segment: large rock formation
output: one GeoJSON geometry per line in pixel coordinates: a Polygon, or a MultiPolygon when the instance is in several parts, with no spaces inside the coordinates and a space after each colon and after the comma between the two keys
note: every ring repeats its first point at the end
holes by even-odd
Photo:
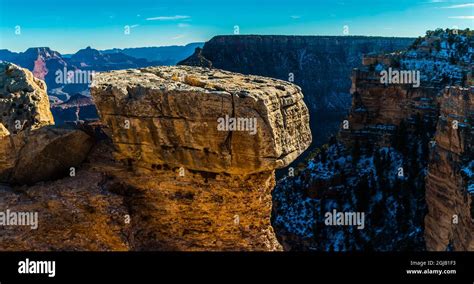
{"type": "Polygon", "coordinates": [[[348,118],[341,122],[339,135],[312,154],[305,165],[292,177],[285,178],[275,187],[273,225],[281,242],[286,249],[307,250],[425,250],[472,250],[473,218],[472,186],[473,177],[472,129],[471,125],[473,92],[472,69],[474,59],[473,34],[470,30],[455,32],[438,30],[418,39],[407,51],[380,55],[371,55],[363,57],[363,66],[354,70],[352,76],[352,107],[348,118]],[[365,212],[365,223],[364,230],[357,230],[351,227],[325,225],[325,213],[334,210],[348,212],[365,212]],[[396,71],[419,72],[419,82],[382,82],[382,73],[390,69],[396,71]],[[455,130],[452,121],[457,121],[455,130]]]}
{"type": "Polygon", "coordinates": [[[224,71],[182,66],[184,67],[161,67],[103,73],[96,76],[91,91],[103,121],[109,125],[112,139],[117,151],[115,157],[135,171],[136,175],[114,173],[115,178],[122,183],[123,190],[143,197],[133,198],[129,201],[138,220],[133,220],[146,236],[138,236],[141,249],[214,250],[273,250],[279,248],[270,225],[271,191],[275,183],[273,169],[286,166],[311,144],[308,113],[300,89],[293,84],[278,80],[255,76],[246,76],[224,71]],[[223,122],[241,118],[247,124],[237,123],[234,130],[223,122]],[[139,219],[154,220],[140,223],[139,219]]]}
{"type": "Polygon", "coordinates": [[[230,36],[216,36],[207,42],[202,49],[198,48],[193,55],[177,64],[182,65],[212,67],[245,74],[250,74],[270,77],[292,82],[301,87],[305,96],[304,100],[310,111],[313,136],[313,144],[310,148],[322,145],[329,137],[337,132],[340,122],[350,108],[351,98],[349,90],[351,85],[350,75],[353,68],[361,66],[362,55],[372,53],[386,53],[405,49],[415,40],[411,38],[367,37],[363,36],[287,36],[253,35],[232,35],[230,36]]]}
{"type": "Polygon", "coordinates": [[[0,94],[0,182],[8,182],[22,184],[32,184],[39,181],[52,179],[67,175],[71,167],[77,167],[85,158],[93,143],[93,139],[82,131],[70,129],[53,129],[45,126],[55,124],[49,107],[49,103],[44,82],[33,77],[31,72],[10,63],[2,62],[0,66],[0,83],[2,87],[0,94]]]}
{"type": "Polygon", "coordinates": [[[158,67],[137,70],[119,71],[98,74],[91,91],[97,104],[101,117],[108,127],[98,124],[79,124],[82,130],[67,131],[54,128],[42,128],[12,136],[4,129],[0,138],[9,143],[0,143],[0,165],[8,162],[7,182],[23,184],[40,179],[44,182],[33,185],[0,186],[0,204],[15,212],[38,212],[38,227],[33,229],[28,226],[10,226],[6,233],[0,235],[0,250],[281,250],[270,223],[272,202],[271,193],[275,184],[274,168],[286,166],[311,143],[307,110],[300,89],[292,84],[269,78],[242,75],[223,71],[188,67],[158,67]],[[79,161],[74,175],[61,178],[59,164],[68,167],[79,161]],[[231,125],[219,124],[220,118],[245,118],[234,130],[231,125]],[[24,141],[19,154],[12,150],[18,141],[24,141]],[[96,138],[96,144],[88,151],[90,135],[96,138]],[[31,170],[37,161],[44,169],[31,170]],[[83,162],[79,154],[87,151],[87,157],[83,162]],[[66,148],[76,149],[71,154],[66,148]]]}
{"type": "Polygon", "coordinates": [[[34,77],[32,73],[27,70],[10,63],[4,62],[0,62],[0,123],[11,133],[17,133],[21,131],[37,129],[44,126],[54,124],[54,120],[49,109],[50,106],[47,94],[46,86],[44,82],[34,77]]]}
{"type": "Polygon", "coordinates": [[[303,101],[303,95],[298,87],[288,82],[256,76],[245,76],[225,71],[185,67],[165,67],[103,73],[97,77],[91,91],[103,121],[111,126],[113,140],[118,150],[117,159],[139,164],[149,168],[156,165],[182,166],[193,170],[244,175],[259,172],[273,170],[287,165],[306,149],[311,142],[308,111],[303,101]],[[235,124],[236,130],[227,128],[235,124]]]}
{"type": "Polygon", "coordinates": [[[474,178],[473,172],[474,168],[474,163],[472,123],[474,116],[474,89],[470,88],[451,87],[445,89],[439,98],[440,110],[440,115],[431,151],[431,156],[426,179],[426,201],[430,212],[425,219],[425,237],[428,250],[442,251],[447,250],[468,251],[474,251],[474,190],[472,185],[474,178]]]}

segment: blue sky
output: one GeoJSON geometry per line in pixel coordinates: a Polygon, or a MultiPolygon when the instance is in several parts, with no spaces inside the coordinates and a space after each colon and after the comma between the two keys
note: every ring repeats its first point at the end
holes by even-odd
{"type": "Polygon", "coordinates": [[[350,35],[408,36],[413,37],[423,35],[427,29],[459,27],[474,29],[474,0],[468,0],[324,0],[230,0],[175,0],[171,1],[165,0],[110,0],[22,1],[0,0],[0,48],[5,48],[15,51],[24,51],[27,47],[48,46],[63,53],[71,53],[87,46],[91,46],[98,49],[170,45],[180,45],[192,42],[209,40],[213,35],[234,34],[234,26],[239,26],[240,34],[332,35],[343,35],[344,25],[348,26],[350,35]],[[130,34],[125,34],[126,26],[130,28],[130,34]]]}

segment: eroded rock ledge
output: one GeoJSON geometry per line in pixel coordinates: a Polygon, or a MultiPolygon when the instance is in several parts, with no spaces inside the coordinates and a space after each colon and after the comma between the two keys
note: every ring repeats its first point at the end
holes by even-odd
{"type": "Polygon", "coordinates": [[[203,250],[277,250],[282,248],[276,240],[270,223],[271,207],[271,192],[275,184],[274,169],[288,165],[311,144],[308,110],[302,100],[303,96],[299,87],[283,81],[255,76],[249,76],[218,70],[183,66],[179,67],[158,67],[102,73],[96,76],[91,91],[101,118],[110,128],[111,136],[116,149],[115,158],[133,170],[134,175],[115,172],[115,179],[121,184],[118,188],[132,193],[129,202],[141,234],[137,235],[135,245],[142,249],[203,250]],[[234,130],[219,128],[219,119],[232,118],[254,119],[256,128],[234,130]]]}
{"type": "Polygon", "coordinates": [[[303,101],[303,95],[299,87],[284,81],[256,76],[247,76],[220,70],[213,70],[202,68],[182,66],[178,67],[154,67],[136,70],[127,70],[102,73],[95,77],[91,91],[103,122],[107,123],[111,128],[113,141],[117,148],[117,159],[128,161],[143,167],[161,164],[183,167],[200,171],[236,174],[247,174],[272,170],[286,166],[305,150],[311,142],[308,111],[303,101]],[[249,131],[220,131],[218,120],[227,118],[256,119],[256,134],[249,131]]]}
{"type": "Polygon", "coordinates": [[[40,127],[33,131],[23,131],[13,135],[10,128],[0,125],[0,177],[4,176],[10,185],[0,186],[0,204],[11,211],[38,212],[39,222],[37,230],[22,226],[9,227],[0,237],[0,250],[196,250],[200,251],[245,250],[281,250],[270,223],[271,207],[271,192],[275,185],[275,168],[285,167],[312,143],[307,109],[302,100],[303,95],[297,86],[281,81],[262,77],[242,75],[223,71],[188,67],[156,67],[152,68],[101,73],[95,77],[92,93],[104,124],[79,124],[81,129],[63,130],[52,127],[40,127]],[[255,131],[234,131],[218,128],[218,119],[227,117],[253,118],[257,121],[255,131]],[[79,161],[75,176],[63,177],[57,174],[79,161]],[[39,179],[40,183],[26,185],[39,179]],[[94,144],[89,152],[90,140],[94,144]]]}

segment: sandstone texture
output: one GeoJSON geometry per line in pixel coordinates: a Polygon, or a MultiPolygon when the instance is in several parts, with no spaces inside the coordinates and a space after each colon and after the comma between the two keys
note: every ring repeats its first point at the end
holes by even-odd
{"type": "Polygon", "coordinates": [[[107,186],[113,191],[126,195],[125,199],[131,218],[131,224],[133,235],[132,249],[137,250],[211,251],[264,251],[281,250],[281,246],[277,241],[270,223],[271,207],[271,192],[275,184],[274,172],[264,172],[243,177],[234,175],[210,174],[203,172],[186,171],[183,176],[179,176],[179,170],[174,170],[163,168],[146,175],[120,171],[114,172],[113,179],[109,181],[107,186]]]}
{"type": "Polygon", "coordinates": [[[135,223],[134,229],[139,231],[134,240],[135,249],[186,250],[278,250],[282,248],[275,238],[270,222],[271,208],[271,192],[275,184],[274,169],[286,166],[307,148],[311,142],[308,113],[301,91],[297,86],[283,81],[256,76],[247,76],[220,70],[183,66],[179,67],[158,67],[102,73],[96,76],[91,91],[101,118],[110,127],[109,132],[116,150],[115,159],[123,162],[134,174],[115,171],[111,175],[115,181],[113,188],[127,192],[129,206],[135,223]],[[254,133],[242,129],[235,131],[219,128],[219,118],[254,118],[256,122],[254,133]]]}
{"type": "Polygon", "coordinates": [[[451,87],[445,89],[439,99],[441,109],[431,154],[426,181],[426,200],[429,210],[425,220],[425,235],[427,250],[443,251],[448,249],[462,251],[474,251],[474,207],[474,192],[471,188],[473,179],[472,170],[473,147],[472,128],[472,123],[474,108],[474,90],[470,88],[451,87]]]}
{"type": "Polygon", "coordinates": [[[11,226],[3,228],[0,235],[0,251],[85,251],[123,251],[129,249],[128,226],[124,221],[127,210],[122,197],[101,189],[101,182],[104,176],[100,173],[78,171],[76,176],[36,185],[29,187],[24,186],[13,189],[9,187],[0,185],[0,201],[3,213],[7,209],[13,212],[38,212],[38,229],[32,229],[28,226],[11,226]]]}
{"type": "Polygon", "coordinates": [[[114,143],[117,148],[117,159],[126,161],[150,168],[154,165],[182,166],[189,169],[210,172],[237,174],[246,174],[269,171],[286,166],[305,150],[311,142],[308,111],[303,101],[303,96],[299,87],[284,81],[256,76],[249,76],[218,70],[183,66],[181,67],[157,67],[101,73],[95,77],[91,92],[103,121],[110,126],[114,143]],[[231,131],[219,129],[219,120],[227,117],[255,121],[255,134],[250,131],[231,131]]]}
{"type": "Polygon", "coordinates": [[[50,127],[54,122],[51,112],[44,82],[33,77],[31,72],[10,63],[2,62],[0,66],[0,83],[3,88],[0,93],[0,182],[8,182],[18,184],[32,184],[40,181],[53,179],[67,175],[71,167],[77,167],[86,157],[93,144],[93,138],[81,131],[73,129],[55,129],[50,127]]]}
{"type": "Polygon", "coordinates": [[[316,147],[326,143],[330,136],[337,132],[340,123],[345,117],[350,108],[351,98],[349,90],[351,85],[350,74],[353,68],[361,66],[362,56],[369,53],[384,53],[404,50],[413,42],[414,38],[350,36],[302,36],[280,35],[223,35],[214,37],[205,43],[202,48],[197,48],[194,54],[182,61],[178,65],[209,67],[245,74],[264,76],[292,82],[301,87],[311,117],[310,124],[313,136],[313,142],[306,154],[316,147]]]}
{"type": "Polygon", "coordinates": [[[37,129],[44,126],[54,124],[54,120],[49,108],[50,107],[46,89],[46,84],[41,80],[35,78],[31,72],[26,69],[17,66],[11,63],[4,62],[0,62],[0,123],[11,133],[15,134],[21,131],[37,129]]]}
{"type": "Polygon", "coordinates": [[[23,226],[8,227],[0,236],[0,250],[34,250],[38,251],[61,250],[104,250],[263,251],[281,250],[270,222],[272,204],[271,193],[275,185],[275,169],[290,164],[311,142],[308,113],[300,89],[295,85],[274,79],[192,67],[158,67],[102,73],[97,76],[91,90],[103,123],[85,123],[78,121],[76,127],[69,129],[46,127],[14,134],[2,129],[0,140],[0,176],[6,184],[0,187],[0,204],[13,211],[38,211],[39,222],[36,230],[23,226]],[[257,122],[254,134],[249,131],[219,130],[217,119],[226,116],[232,117],[254,118],[257,122]],[[70,166],[75,168],[75,175],[69,175],[70,166]]]}
{"type": "Polygon", "coordinates": [[[9,129],[6,129],[4,125],[0,123],[0,137],[7,136],[11,133],[7,130],[9,129]]]}

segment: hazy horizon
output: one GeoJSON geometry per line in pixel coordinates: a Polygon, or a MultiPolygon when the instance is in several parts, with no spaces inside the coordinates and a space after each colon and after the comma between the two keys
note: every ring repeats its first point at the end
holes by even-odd
{"type": "MultiPolygon", "coordinates": [[[[15,50],[7,48],[0,48],[0,50],[8,50],[12,52],[19,53],[24,52],[30,48],[43,48],[47,47],[54,51],[56,51],[64,55],[73,54],[79,51],[88,47],[101,51],[107,50],[118,49],[148,48],[173,47],[182,47],[193,44],[198,44],[202,43],[203,44],[208,41],[214,37],[219,36],[237,36],[239,35],[216,35],[204,41],[196,42],[192,42],[181,44],[162,45],[148,46],[134,46],[118,48],[119,47],[113,47],[102,49],[97,48],[92,45],[88,45],[71,52],[63,52],[57,49],[52,46],[30,46],[23,50],[15,50]]],[[[262,36],[307,36],[322,37],[345,36],[343,35],[324,35],[320,34],[314,35],[302,35],[280,34],[241,34],[240,36],[257,36],[255,35],[262,36]]],[[[399,36],[390,36],[368,35],[347,35],[347,37],[383,37],[406,38],[415,38],[417,37],[399,36]]]]}

